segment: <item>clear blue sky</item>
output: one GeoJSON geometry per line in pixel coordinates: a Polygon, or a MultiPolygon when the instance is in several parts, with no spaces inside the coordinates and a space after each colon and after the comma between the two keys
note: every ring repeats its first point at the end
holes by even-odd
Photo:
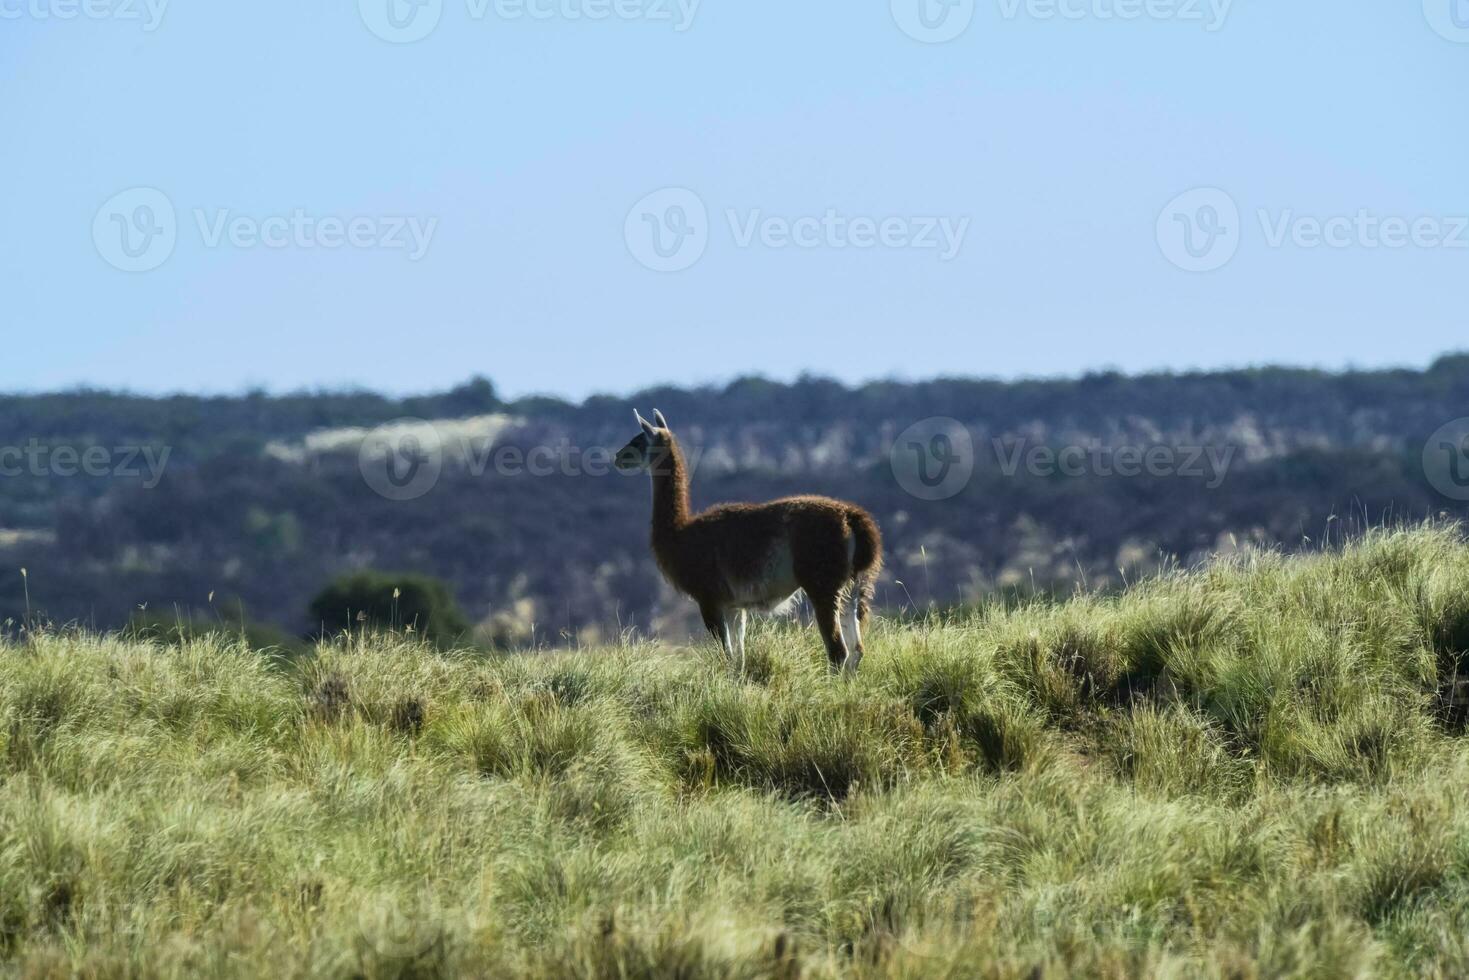
{"type": "MultiPolygon", "coordinates": [[[[806,369],[847,380],[961,374],[1009,376],[1276,362],[1330,366],[1425,363],[1444,350],[1469,346],[1469,247],[1373,247],[1355,226],[1341,248],[1269,243],[1276,222],[1339,216],[1430,218],[1447,238],[1469,208],[1469,0],[1235,0],[1221,25],[1192,20],[1194,0],[1149,0],[1171,16],[1126,21],[1105,15],[1145,0],[1061,0],[1074,17],[1049,16],[1046,0],[978,0],[967,28],[948,43],[924,43],[903,32],[888,0],[702,0],[688,27],[646,16],[593,20],[566,16],[614,0],[532,0],[545,18],[475,0],[443,0],[435,29],[414,43],[389,43],[368,29],[390,0],[170,1],[151,31],[146,0],[90,0],[92,15],[66,17],[81,0],[0,0],[0,262],[1,390],[38,390],[89,384],[153,392],[359,385],[399,392],[439,389],[481,372],[509,393],[623,391],[654,382],[720,381],[749,371],[787,379],[806,369]],[[299,210],[310,218],[368,219],[364,242],[390,235],[394,216],[437,221],[421,257],[404,248],[209,244],[220,213],[257,222],[299,210]],[[893,234],[917,236],[926,217],[969,221],[957,255],[899,245],[843,248],[825,231],[808,247],[781,246],[780,228],[740,244],[751,218],[820,218],[829,210],[843,218],[902,219],[893,234]],[[1178,268],[1157,229],[1183,226],[1162,211],[1177,195],[1196,187],[1222,188],[1241,212],[1230,262],[1205,273],[1178,268]],[[157,188],[177,212],[173,251],[152,271],[120,272],[96,242],[114,229],[103,203],[130,187],[157,188]],[[693,190],[709,215],[703,255],[682,271],[654,272],[639,261],[637,201],[667,186],[693,190]]],[[[660,14],[660,0],[616,0],[631,15],[660,14]]]]}

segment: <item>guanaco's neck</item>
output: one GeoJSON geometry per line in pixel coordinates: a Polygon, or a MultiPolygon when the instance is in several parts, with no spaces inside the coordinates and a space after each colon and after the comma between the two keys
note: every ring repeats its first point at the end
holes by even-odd
{"type": "Polygon", "coordinates": [[[652,536],[655,549],[659,544],[669,542],[688,521],[690,514],[688,480],[682,453],[671,434],[666,449],[654,457],[651,468],[653,498],[652,519],[652,536]]]}

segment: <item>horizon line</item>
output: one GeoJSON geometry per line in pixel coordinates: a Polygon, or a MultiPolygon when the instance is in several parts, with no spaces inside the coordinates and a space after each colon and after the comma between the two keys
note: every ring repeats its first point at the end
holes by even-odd
{"type": "Polygon", "coordinates": [[[63,388],[0,389],[0,399],[44,398],[88,395],[158,401],[182,398],[201,400],[238,400],[261,396],[275,400],[309,397],[375,396],[390,401],[443,397],[482,382],[490,383],[498,400],[506,404],[544,399],[578,407],[600,400],[630,399],[653,392],[724,390],[743,382],[759,382],[788,387],[810,382],[833,383],[853,392],[877,385],[915,386],[945,382],[1015,385],[1074,382],[1102,376],[1117,376],[1127,380],[1146,380],[1166,377],[1193,378],[1257,372],[1286,372],[1346,376],[1408,372],[1425,374],[1444,362],[1469,357],[1469,347],[1443,351],[1421,366],[1403,363],[1362,367],[1350,362],[1338,367],[1313,364],[1258,362],[1209,367],[1161,367],[1132,371],[1106,364],[1077,373],[994,375],[970,374],[941,374],[920,378],[886,375],[850,381],[804,369],[792,376],[778,377],[757,372],[683,383],[664,381],[621,392],[597,391],[578,397],[569,394],[535,391],[507,394],[493,377],[477,372],[442,389],[398,391],[375,387],[357,380],[309,387],[273,388],[266,384],[248,383],[233,389],[173,389],[145,390],[101,385],[83,380],[63,388]]]}

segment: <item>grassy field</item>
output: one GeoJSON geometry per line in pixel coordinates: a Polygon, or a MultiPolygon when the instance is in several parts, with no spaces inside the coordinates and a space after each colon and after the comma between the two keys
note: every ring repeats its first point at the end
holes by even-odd
{"type": "Polygon", "coordinates": [[[1469,550],[1456,527],[1374,534],[1334,554],[1293,560],[1261,553],[1144,583],[1119,596],[983,611],[955,621],[876,625],[859,679],[829,679],[814,633],[776,624],[754,632],[746,677],[734,678],[710,649],[642,645],[500,659],[436,653],[391,638],[345,641],[291,665],[223,640],[171,645],[51,633],[0,648],[0,964],[21,975],[768,977],[1463,975],[1469,972],[1469,753],[1444,691],[1469,640],[1469,550]]]}

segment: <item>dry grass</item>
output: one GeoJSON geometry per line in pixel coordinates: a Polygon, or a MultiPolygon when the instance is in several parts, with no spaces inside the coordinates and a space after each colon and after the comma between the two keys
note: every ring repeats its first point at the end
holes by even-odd
{"type": "Polygon", "coordinates": [[[1299,560],[1261,554],[1143,584],[1115,599],[1091,598],[874,630],[860,679],[832,682],[813,636],[779,625],[754,633],[749,677],[734,679],[714,656],[642,644],[556,655],[495,658],[438,653],[389,638],[327,647],[291,666],[221,640],[164,646],[106,637],[46,635],[0,649],[0,950],[6,969],[26,975],[709,977],[1466,974],[1469,966],[1469,754],[1441,697],[1469,640],[1469,551],[1456,527],[1377,533],[1337,554],[1299,560]]]}

